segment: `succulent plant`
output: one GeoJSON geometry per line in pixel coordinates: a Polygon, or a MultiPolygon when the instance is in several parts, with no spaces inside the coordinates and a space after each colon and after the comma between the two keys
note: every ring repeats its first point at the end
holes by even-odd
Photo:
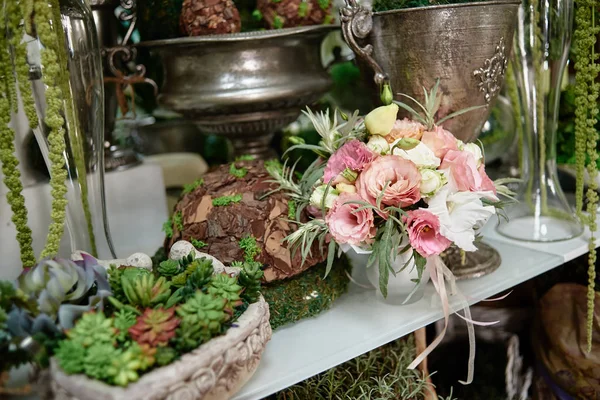
{"type": "Polygon", "coordinates": [[[156,364],[160,366],[164,366],[169,364],[173,362],[176,358],[178,354],[176,350],[170,347],[160,347],[156,349],[155,360],[156,358],[156,364]]]}
{"type": "Polygon", "coordinates": [[[143,307],[152,307],[167,301],[171,294],[170,283],[163,277],[156,279],[152,274],[140,274],[131,279],[124,275],[122,277],[122,284],[124,292],[130,304],[143,307]]]}
{"type": "Polygon", "coordinates": [[[113,315],[114,323],[113,322],[114,327],[118,330],[117,336],[117,340],[121,342],[126,341],[129,333],[129,329],[136,324],[137,320],[137,315],[133,312],[129,310],[125,309],[121,309],[113,315]]]}
{"type": "Polygon", "coordinates": [[[159,264],[159,266],[157,269],[158,274],[165,277],[170,277],[174,276],[178,274],[183,270],[179,262],[175,260],[165,260],[159,264]]]}
{"type": "Polygon", "coordinates": [[[211,295],[200,292],[196,292],[196,294],[177,309],[177,313],[181,319],[181,323],[178,331],[178,335],[181,339],[180,346],[185,349],[192,349],[216,335],[221,333],[222,326],[229,318],[227,306],[227,301],[223,298],[218,298],[211,295]]]}
{"type": "Polygon", "coordinates": [[[72,341],[78,343],[85,348],[89,347],[95,344],[99,344],[103,343],[114,344],[116,340],[117,331],[113,326],[113,319],[105,317],[104,313],[94,312],[84,313],[73,328],[66,332],[67,336],[72,341]]]}
{"type": "Polygon", "coordinates": [[[195,250],[192,250],[188,255],[179,260],[179,262],[182,268],[185,268],[195,260],[195,250]]]}
{"type": "Polygon", "coordinates": [[[137,323],[129,329],[129,333],[134,340],[140,345],[147,344],[152,347],[162,346],[166,346],[170,340],[175,336],[176,329],[179,325],[180,321],[175,315],[175,311],[173,308],[167,309],[161,308],[153,309],[147,308],[142,315],[137,318],[137,323]]]}
{"type": "Polygon", "coordinates": [[[239,275],[238,280],[239,284],[245,289],[240,296],[249,303],[253,303],[257,301],[260,295],[261,283],[264,273],[261,268],[262,264],[255,262],[248,263],[245,263],[239,275]]]}
{"type": "Polygon", "coordinates": [[[242,302],[240,295],[243,288],[238,283],[238,278],[230,276],[225,273],[213,275],[208,288],[208,293],[216,297],[220,297],[226,299],[230,307],[234,307],[239,306],[242,302]]]}
{"type": "Polygon", "coordinates": [[[214,273],[214,269],[213,264],[211,260],[206,258],[199,258],[194,261],[190,266],[194,266],[193,270],[188,276],[186,284],[191,286],[196,289],[201,289],[207,285],[211,280],[214,273]]]}
{"type": "Polygon", "coordinates": [[[172,277],[171,282],[172,286],[177,287],[182,287],[186,284],[187,280],[187,276],[188,274],[184,271],[179,274],[172,277]]]}
{"type": "Polygon", "coordinates": [[[158,349],[147,344],[143,344],[141,345],[135,342],[132,342],[128,350],[134,352],[135,356],[140,362],[140,370],[144,371],[151,367],[155,364],[156,360],[155,356],[158,349]]]}
{"type": "Polygon", "coordinates": [[[128,349],[117,356],[113,358],[112,362],[107,368],[106,372],[111,382],[117,385],[125,387],[130,383],[139,380],[138,370],[140,370],[142,366],[142,362],[134,350],[128,349]]]}
{"type": "MultiPolygon", "coordinates": [[[[99,265],[97,260],[86,254],[82,254],[83,260],[74,262],[64,259],[44,259],[35,267],[22,273],[18,280],[18,287],[28,295],[37,299],[39,311],[54,318],[59,317],[59,309],[63,303],[77,303],[77,306],[70,309],[82,311],[86,307],[79,304],[95,284],[98,298],[102,299],[110,295],[110,289],[105,268],[99,265]]],[[[69,314],[64,310],[63,316],[69,314]]],[[[96,305],[92,304],[90,308],[96,305]]]]}
{"type": "Polygon", "coordinates": [[[86,375],[95,379],[102,380],[106,380],[110,377],[108,373],[108,367],[112,364],[112,360],[120,355],[120,351],[108,343],[97,343],[88,348],[84,360],[84,366],[83,368],[86,375]]]}
{"type": "Polygon", "coordinates": [[[210,277],[214,271],[211,260],[203,257],[189,261],[190,253],[187,257],[188,262],[182,264],[183,271],[172,277],[171,282],[173,286],[180,287],[185,286],[191,276],[199,267],[202,271],[200,275],[196,275],[193,286],[199,288],[203,287],[208,282],[203,282],[210,277]]]}
{"type": "Polygon", "coordinates": [[[67,374],[76,374],[84,371],[86,352],[85,348],[83,347],[81,343],[70,340],[62,340],[59,344],[55,351],[54,355],[60,366],[67,374]]]}
{"type": "Polygon", "coordinates": [[[108,281],[112,292],[112,296],[116,298],[121,301],[125,301],[125,296],[122,288],[121,279],[124,269],[115,265],[111,265],[107,271],[108,275],[108,281]]]}

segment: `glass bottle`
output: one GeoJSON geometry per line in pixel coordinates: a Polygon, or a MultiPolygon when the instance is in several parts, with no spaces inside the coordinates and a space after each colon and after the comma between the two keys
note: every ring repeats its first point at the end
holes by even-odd
{"type": "Polygon", "coordinates": [[[506,210],[508,222],[500,222],[496,230],[503,235],[514,239],[536,242],[549,242],[569,239],[580,235],[583,230],[582,225],[571,208],[561,188],[557,177],[556,156],[556,136],[561,85],[568,57],[572,34],[573,14],[573,0],[524,0],[519,12],[517,29],[514,42],[514,69],[517,81],[522,112],[523,135],[521,183],[517,197],[518,203],[512,205],[506,210]]]}
{"type": "MultiPolygon", "coordinates": [[[[40,190],[26,189],[28,224],[33,232],[33,252],[36,259],[55,256],[69,257],[74,250],[81,250],[103,258],[114,258],[107,221],[104,197],[103,132],[104,117],[102,61],[92,14],[86,0],[0,0],[2,7],[2,41],[0,62],[4,71],[0,93],[9,105],[11,120],[7,126],[0,127],[5,134],[12,135],[12,142],[19,146],[32,130],[50,175],[49,190],[47,186],[40,190]],[[39,200],[31,200],[36,196],[40,196],[39,200]]],[[[17,230],[21,235],[27,235],[22,220],[17,230]]],[[[16,176],[7,162],[8,167],[3,176],[16,176]]],[[[12,199],[19,197],[18,189],[6,195],[12,199]]],[[[27,243],[21,243],[21,252],[30,253],[27,243]]],[[[22,171],[27,168],[28,159],[20,159],[22,171]]],[[[14,154],[23,154],[19,149],[12,149],[14,154]]],[[[22,256],[23,265],[30,264],[31,256],[26,263],[22,256]]],[[[6,140],[0,146],[8,146],[6,140]]]]}

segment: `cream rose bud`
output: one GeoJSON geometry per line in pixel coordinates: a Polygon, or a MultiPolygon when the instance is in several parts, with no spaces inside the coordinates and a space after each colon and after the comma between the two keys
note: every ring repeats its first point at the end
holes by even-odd
{"type": "Polygon", "coordinates": [[[436,157],[434,152],[428,147],[424,143],[420,142],[417,146],[409,150],[404,150],[400,148],[395,148],[392,153],[401,157],[408,160],[412,161],[418,167],[433,168],[437,168],[440,164],[440,158],[436,157]]]}
{"type": "Polygon", "coordinates": [[[397,104],[390,104],[390,105],[378,107],[365,116],[364,122],[368,132],[372,135],[376,135],[385,136],[389,134],[393,128],[396,121],[397,115],[399,108],[397,104]]]}
{"type": "Polygon", "coordinates": [[[380,154],[385,154],[389,151],[390,147],[389,144],[385,138],[381,136],[377,135],[372,135],[367,144],[368,148],[375,153],[380,154]]]}
{"type": "Polygon", "coordinates": [[[356,187],[353,185],[345,183],[340,183],[336,185],[336,190],[340,193],[356,193],[356,187]]]}
{"type": "MultiPolygon", "coordinates": [[[[315,188],[310,198],[311,205],[321,208],[326,189],[327,189],[327,185],[322,185],[315,188]]],[[[325,208],[331,208],[338,197],[339,193],[335,188],[329,187],[325,201],[325,208]]]]}
{"type": "Polygon", "coordinates": [[[477,166],[481,165],[483,161],[483,154],[481,149],[477,144],[473,143],[469,143],[464,145],[464,151],[467,151],[471,153],[474,157],[477,163],[477,166]]]}
{"type": "Polygon", "coordinates": [[[435,170],[429,169],[421,169],[421,177],[420,192],[423,197],[431,197],[444,185],[445,181],[444,175],[439,172],[435,170]]]}

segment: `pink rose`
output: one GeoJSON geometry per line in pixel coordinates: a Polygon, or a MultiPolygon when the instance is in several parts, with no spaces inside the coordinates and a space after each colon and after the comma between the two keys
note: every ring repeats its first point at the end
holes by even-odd
{"type": "Polygon", "coordinates": [[[326,221],[330,232],[334,239],[338,244],[347,244],[359,245],[362,243],[369,242],[375,237],[376,231],[374,224],[374,217],[372,209],[367,209],[357,210],[363,206],[357,203],[350,203],[348,202],[364,201],[358,194],[342,193],[335,202],[333,206],[329,211],[326,217],[326,221]]]}
{"type": "Polygon", "coordinates": [[[426,128],[418,122],[413,121],[406,118],[402,120],[396,120],[393,128],[389,134],[385,137],[388,143],[392,143],[398,139],[405,138],[411,138],[415,139],[420,140],[426,128]]]}
{"type": "Polygon", "coordinates": [[[456,138],[448,131],[439,126],[436,126],[434,131],[428,131],[424,132],[422,136],[421,141],[434,152],[436,157],[443,159],[446,154],[449,150],[458,150],[457,142],[456,138]]]}
{"type": "Polygon", "coordinates": [[[450,184],[458,191],[469,191],[473,192],[486,191],[493,191],[495,194],[495,187],[485,172],[483,165],[478,169],[477,162],[473,154],[467,151],[449,150],[439,168],[447,172],[450,184]]]}
{"type": "Polygon", "coordinates": [[[440,223],[438,217],[425,209],[418,209],[416,210],[408,211],[407,216],[403,216],[403,221],[406,225],[411,246],[423,257],[428,257],[434,255],[438,255],[449,247],[452,242],[440,234],[440,223]]]}
{"type": "Polygon", "coordinates": [[[381,202],[384,205],[403,207],[409,206],[418,202],[421,198],[420,191],[421,175],[413,162],[394,155],[388,155],[377,158],[369,164],[359,176],[356,182],[358,194],[365,200],[376,206],[377,199],[384,190],[381,202]]]}
{"type": "Polygon", "coordinates": [[[332,186],[341,182],[350,183],[340,174],[348,168],[353,171],[362,171],[365,165],[372,161],[376,156],[366,145],[358,140],[354,139],[346,143],[333,154],[328,161],[324,171],[323,181],[326,185],[331,181],[332,186]]]}

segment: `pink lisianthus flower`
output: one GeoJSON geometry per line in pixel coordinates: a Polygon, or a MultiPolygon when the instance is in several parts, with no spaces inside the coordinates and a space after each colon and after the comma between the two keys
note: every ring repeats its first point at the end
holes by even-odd
{"type": "Polygon", "coordinates": [[[403,217],[403,221],[406,225],[410,243],[412,248],[425,258],[433,255],[438,255],[449,247],[452,242],[440,233],[440,222],[438,217],[425,209],[419,209],[410,211],[403,217]]]}
{"type": "Polygon", "coordinates": [[[324,170],[323,183],[335,185],[341,182],[346,183],[350,183],[341,174],[347,169],[354,171],[362,171],[366,164],[370,163],[376,156],[365,144],[356,139],[352,139],[341,147],[330,157],[324,170]]]}
{"type": "Polygon", "coordinates": [[[439,168],[446,173],[451,187],[458,191],[485,192],[491,192],[494,194],[490,198],[495,199],[496,191],[495,186],[485,172],[485,168],[483,164],[478,167],[477,162],[473,154],[467,151],[449,150],[439,168]]]}
{"type": "Polygon", "coordinates": [[[390,133],[385,137],[388,143],[392,143],[398,139],[405,138],[410,138],[420,140],[423,134],[426,129],[425,126],[418,122],[410,120],[407,117],[402,120],[396,120],[396,121],[390,133]]]}
{"type": "Polygon", "coordinates": [[[359,245],[365,243],[370,243],[375,236],[376,232],[373,211],[370,209],[357,210],[363,206],[356,202],[365,202],[358,194],[342,193],[327,214],[326,221],[330,232],[335,241],[339,244],[346,244],[359,245]]]}
{"type": "Polygon", "coordinates": [[[359,176],[356,182],[357,192],[363,199],[376,206],[377,199],[382,193],[381,202],[384,205],[391,206],[406,207],[416,203],[421,199],[420,189],[421,175],[414,163],[399,156],[391,155],[387,155],[378,158],[365,167],[363,171],[359,176]]]}
{"type": "Polygon", "coordinates": [[[424,132],[422,136],[421,141],[434,152],[436,157],[443,159],[449,150],[458,150],[457,140],[452,133],[446,130],[439,126],[436,126],[434,131],[428,131],[424,132]]]}

